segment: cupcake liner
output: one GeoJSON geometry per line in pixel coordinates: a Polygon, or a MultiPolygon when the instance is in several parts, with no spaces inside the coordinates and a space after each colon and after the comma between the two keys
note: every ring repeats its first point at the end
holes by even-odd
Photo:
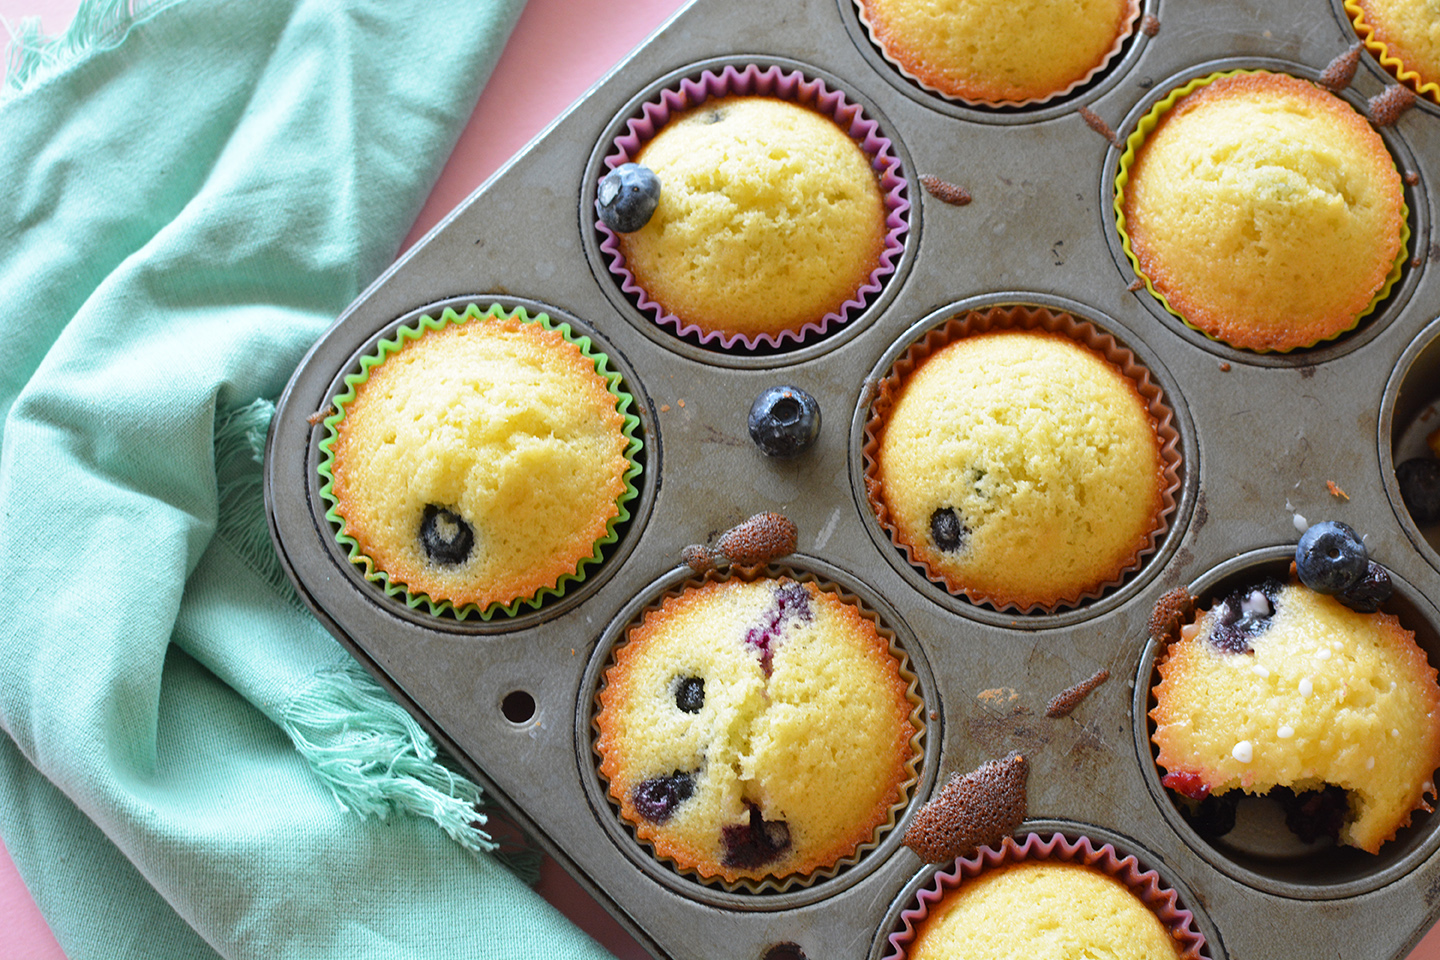
{"type": "Polygon", "coordinates": [[[696,337],[701,344],[742,351],[783,347],[788,340],[798,345],[826,336],[833,326],[844,324],[860,314],[893,274],[903,250],[908,224],[907,182],[891,141],[880,132],[879,125],[841,92],[830,90],[823,81],[772,65],[766,68],[751,64],[739,68],[727,64],[719,73],[707,69],[696,78],[684,80],[643,105],[641,115],[627,122],[626,133],[616,138],[604,161],[606,172],[633,160],[643,146],[675,115],[711,99],[737,95],[770,97],[791,101],[829,117],[870,157],[872,168],[877,172],[886,213],[887,233],[879,263],[871,272],[868,279],[841,308],[794,330],[751,335],[714,330],[707,332],[695,323],[685,321],[649,298],[625,263],[617,234],[597,218],[594,226],[603,238],[600,248],[623,291],[635,299],[639,309],[678,337],[696,337]]]}
{"type": "Polygon", "coordinates": [[[998,610],[1015,609],[1022,613],[1038,612],[1048,614],[1092,600],[1123,583],[1155,550],[1161,537],[1167,532],[1181,486],[1180,437],[1163,391],[1131,351],[1093,324],[1046,308],[1018,306],[998,307],[954,317],[929,332],[910,346],[878,383],[865,427],[862,451],[866,497],[878,521],[898,549],[931,580],[975,604],[987,604],[998,610]],[[1101,356],[1133,383],[1145,403],[1159,437],[1164,483],[1161,493],[1161,505],[1146,543],[1121,567],[1116,577],[1088,590],[1081,590],[1048,604],[993,596],[951,580],[945,573],[933,569],[902,542],[880,494],[879,449],[883,427],[906,379],[929,356],[958,339],[998,330],[1037,331],[1063,335],[1101,356]]]}
{"type": "Polygon", "coordinates": [[[634,481],[644,468],[636,458],[644,446],[638,431],[640,419],[629,411],[635,400],[623,387],[620,372],[610,369],[608,356],[593,347],[590,337],[574,333],[568,323],[554,322],[546,313],[529,314],[522,306],[508,312],[496,303],[484,310],[472,303],[460,315],[447,306],[438,319],[426,314],[415,324],[400,327],[393,337],[382,340],[372,352],[360,358],[360,371],[344,376],[344,390],[332,399],[334,411],[322,421],[327,435],[319,442],[320,460],[318,471],[323,479],[319,492],[327,504],[326,518],[331,524],[335,541],[344,549],[351,563],[363,568],[364,579],[379,586],[386,596],[401,599],[410,609],[424,608],[433,616],[449,614],[462,621],[473,615],[487,622],[498,615],[515,616],[525,607],[536,609],[549,599],[562,597],[570,585],[584,581],[588,568],[601,561],[606,548],[618,540],[617,528],[630,519],[629,503],[639,494],[634,481]],[[512,317],[556,331],[593,363],[596,374],[604,378],[609,392],[615,397],[627,443],[625,453],[629,466],[622,478],[626,487],[617,499],[618,513],[608,521],[605,534],[596,541],[592,555],[578,561],[575,572],[562,575],[553,586],[540,587],[533,595],[482,607],[472,603],[456,606],[448,600],[435,599],[420,591],[413,591],[378,566],[345,531],[345,523],[334,491],[333,446],[348,405],[355,400],[359,386],[369,380],[372,370],[428,331],[437,331],[450,324],[512,317]]]}
{"type": "Polygon", "coordinates": [[[937,872],[929,885],[919,890],[914,904],[900,913],[901,928],[889,934],[890,949],[884,960],[905,960],[920,924],[928,917],[930,910],[950,891],[987,870],[1022,861],[1050,861],[1078,864],[1103,873],[1121,882],[1156,915],[1170,932],[1182,960],[1201,960],[1204,956],[1205,939],[1195,926],[1193,913],[1180,906],[1177,893],[1164,884],[1158,873],[1143,868],[1134,855],[1121,855],[1109,842],[1098,847],[1087,837],[1081,834],[1073,840],[1060,833],[1046,835],[1031,832],[1021,842],[1007,836],[998,848],[985,846],[971,857],[956,860],[952,868],[937,872]]]}
{"type": "Polygon", "coordinates": [[[1357,0],[1344,0],[1343,7],[1350,18],[1357,34],[1367,49],[1391,75],[1399,81],[1434,103],[1440,104],[1440,84],[1435,81],[1425,81],[1420,74],[1406,65],[1404,61],[1393,53],[1387,44],[1375,35],[1375,26],[1368,22],[1365,12],[1357,0]]]}
{"type": "Polygon", "coordinates": [[[809,888],[818,882],[828,880],[860,861],[890,833],[912,801],[919,780],[927,728],[927,709],[919,688],[919,679],[910,666],[908,654],[899,644],[896,635],[864,601],[839,585],[808,572],[785,565],[731,566],[723,570],[711,570],[683,581],[663,591],[641,609],[609,653],[606,667],[592,699],[591,725],[592,753],[598,778],[616,818],[639,845],[683,877],[732,893],[752,894],[779,893],[809,888]],[[658,852],[651,842],[638,836],[636,825],[621,816],[620,800],[611,793],[609,779],[599,770],[603,759],[596,742],[599,735],[598,718],[602,708],[601,698],[618,650],[629,642],[629,633],[641,624],[647,615],[660,609],[666,601],[680,597],[689,589],[734,579],[746,582],[782,578],[801,583],[811,583],[854,607],[876,626],[877,633],[888,641],[888,651],[897,661],[900,675],[907,685],[906,697],[912,708],[908,717],[916,730],[910,739],[911,756],[905,767],[908,775],[899,785],[899,794],[885,821],[875,828],[871,839],[858,845],[853,853],[811,873],[728,882],[719,876],[702,874],[698,868],[686,866],[658,852]]]}
{"type": "Polygon", "coordinates": [[[1015,108],[1044,105],[1068,96],[1091,82],[1098,75],[1104,72],[1122,51],[1127,41],[1134,35],[1141,11],[1140,0],[1128,0],[1121,28],[1112,46],[1089,71],[1068,85],[1041,97],[1018,99],[999,99],[969,98],[958,93],[938,88],[910,72],[905,65],[893,58],[869,21],[862,0],[853,0],[860,24],[864,27],[874,46],[887,63],[908,80],[928,92],[949,101],[975,108],[1015,108]]]}
{"type": "MultiPolygon", "coordinates": [[[[1158,291],[1142,269],[1127,231],[1123,205],[1131,168],[1144,141],[1157,127],[1161,119],[1181,98],[1198,89],[1223,78],[1245,74],[1265,73],[1270,71],[1250,69],[1234,69],[1199,77],[1179,87],[1155,104],[1126,139],[1124,149],[1119,160],[1115,182],[1114,210],[1117,230],[1125,253],[1137,277],[1166,310],[1191,329],[1201,333],[1214,342],[1230,346],[1226,341],[1193,324],[1171,305],[1166,297],[1158,291]]],[[[1304,349],[1334,340],[1352,331],[1384,300],[1401,277],[1403,268],[1410,256],[1408,245],[1411,235],[1408,206],[1402,199],[1400,248],[1390,273],[1367,307],[1356,315],[1353,322],[1347,327],[1312,343],[1283,349],[1261,348],[1238,348],[1260,353],[1287,353],[1295,349],[1304,349]]]]}

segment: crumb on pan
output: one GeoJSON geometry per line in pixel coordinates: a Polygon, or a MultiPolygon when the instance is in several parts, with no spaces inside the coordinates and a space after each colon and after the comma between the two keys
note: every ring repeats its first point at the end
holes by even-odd
{"type": "Polygon", "coordinates": [[[1081,105],[1078,109],[1078,113],[1088,126],[1107,140],[1112,146],[1119,147],[1120,143],[1118,136],[1106,121],[1088,107],[1081,105]]]}
{"type": "Polygon", "coordinates": [[[1326,484],[1327,489],[1332,496],[1348,501],[1350,498],[1346,492],[1333,481],[1327,479],[1326,484]]]}
{"type": "Polygon", "coordinates": [[[696,573],[702,574],[714,568],[715,564],[714,558],[709,548],[700,544],[692,544],[682,549],[681,560],[696,573]]]}
{"type": "Polygon", "coordinates": [[[1156,642],[1165,646],[1179,639],[1181,626],[1188,621],[1194,611],[1195,599],[1185,587],[1176,587],[1162,595],[1156,603],[1149,622],[1149,634],[1156,642]]]}
{"type": "Polygon", "coordinates": [[[926,862],[939,863],[971,855],[981,846],[995,844],[1012,833],[1024,820],[1027,806],[1026,785],[1029,763],[1017,752],[1013,751],[1003,759],[989,761],[967,774],[954,773],[941,792],[922,807],[905,833],[903,842],[926,862]]]}
{"type": "Polygon", "coordinates": [[[926,191],[940,201],[957,206],[963,206],[969,204],[972,199],[971,194],[962,187],[931,175],[926,174],[919,177],[919,181],[926,191]]]}
{"type": "Polygon", "coordinates": [[[779,513],[765,512],[753,516],[722,534],[715,544],[715,552],[734,564],[751,565],[767,563],[772,560],[792,553],[798,545],[798,529],[792,521],[779,513]]]}
{"type": "Polygon", "coordinates": [[[1142,18],[1140,26],[1140,30],[1145,36],[1153,38],[1158,35],[1161,25],[1159,18],[1152,14],[1147,13],[1142,18]]]}
{"type": "Polygon", "coordinates": [[[1109,678],[1109,669],[1101,668],[1090,677],[1066,689],[1050,700],[1045,712],[1046,718],[1057,719],[1067,716],[1095,689],[1109,678]]]}
{"type": "Polygon", "coordinates": [[[1317,83],[1335,94],[1349,86],[1356,72],[1360,59],[1362,44],[1357,42],[1333,59],[1320,74],[1317,83]]]}
{"type": "Polygon", "coordinates": [[[1406,87],[1393,85],[1367,101],[1367,113],[1374,125],[1378,127],[1392,126],[1397,122],[1402,114],[1416,103],[1416,94],[1406,87]]]}

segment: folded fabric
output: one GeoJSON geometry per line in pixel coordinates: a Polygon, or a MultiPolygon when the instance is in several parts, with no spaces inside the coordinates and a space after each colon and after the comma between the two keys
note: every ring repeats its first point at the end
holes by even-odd
{"type": "Polygon", "coordinates": [[[510,958],[537,953],[603,959],[607,954],[550,908],[494,855],[477,808],[478,789],[446,768],[421,730],[373,684],[294,597],[265,534],[258,455],[275,399],[310,343],[394,256],[499,54],[524,0],[433,0],[418,4],[357,0],[171,0],[132,16],[127,0],[84,1],[69,36],[53,44],[28,34],[0,101],[0,311],[8,357],[0,370],[0,560],[9,593],[0,625],[0,833],[68,958],[510,958]]]}

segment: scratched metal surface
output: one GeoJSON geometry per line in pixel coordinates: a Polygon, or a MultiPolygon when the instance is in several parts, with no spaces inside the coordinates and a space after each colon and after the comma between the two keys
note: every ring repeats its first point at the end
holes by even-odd
{"type": "MultiPolygon", "coordinates": [[[[1250,355],[1214,344],[1170,318],[1144,290],[1136,293],[1113,227],[1111,184],[1119,155],[1076,112],[1083,103],[1124,136],[1152,102],[1181,81],[1225,67],[1268,66],[1312,78],[1355,40],[1338,3],[1146,0],[1160,32],[1136,37],[1106,76],[1064,103],[1026,112],[992,113],[945,104],[898,77],[869,44],[849,0],[773,0],[745,5],[696,0],[605,78],[523,154],[467,200],[340,316],[295,373],[271,432],[265,487],[276,548],[308,605],[657,957],[755,960],[774,942],[795,941],[815,960],[876,960],[896,917],[928,873],[894,834],[837,877],[785,894],[729,893],[682,877],[654,860],[617,822],[594,771],[589,724],[595,688],[610,645],[645,602],[684,577],[679,551],[761,510],[781,510],[800,526],[800,550],[788,563],[854,591],[893,627],[916,666],[932,719],[922,779],[900,827],[943,778],[1018,747],[1031,761],[1029,813],[1039,824],[1110,839],[1160,873],[1198,915],[1212,957],[1402,957],[1436,917],[1440,817],[1422,817],[1379,855],[1289,849],[1260,811],[1246,812],[1229,846],[1209,846],[1188,829],[1158,787],[1144,721],[1153,657],[1144,625],[1156,597],[1178,583],[1203,593],[1281,563],[1297,536],[1293,516],[1342,519],[1359,529],[1400,586],[1394,606],[1440,665],[1440,556],[1398,505],[1392,465],[1421,449],[1420,417],[1440,394],[1440,289],[1431,224],[1440,158],[1440,109],[1422,104],[1384,134],[1402,170],[1419,174],[1406,193],[1417,260],[1376,315],[1334,344],[1281,357],[1250,355]],[[317,493],[314,412],[327,406],[341,377],[378,338],[442,300],[539,307],[595,333],[636,394],[647,450],[637,514],[605,565],[561,601],[507,623],[459,623],[411,613],[366,585],[335,546],[317,493]],[[1012,301],[1065,308],[1111,332],[1147,364],[1175,408],[1184,453],[1183,488],[1170,531],[1141,571],[1100,601],[1052,616],[1018,616],[970,606],[949,597],[906,565],[866,509],[860,477],[862,385],[922,330],[962,309],[1012,301]],[[704,63],[777,62],[823,78],[862,104],[896,143],[909,183],[910,230],[898,271],[870,309],[826,341],[772,357],[724,355],[676,340],[639,315],[606,274],[589,218],[601,155],[637,102],[704,63]],[[825,420],[818,446],[793,463],[767,462],[749,443],[744,417],[755,394],[777,381],[798,384],[819,398],[825,420]],[[1112,676],[1067,720],[1044,719],[1047,699],[1104,666],[1112,676]],[[920,173],[965,185],[974,203],[949,207],[922,193],[920,173]],[[515,690],[534,697],[535,716],[520,724],[506,719],[500,704],[515,690]],[[1327,493],[1326,479],[1350,493],[1346,502],[1327,493]]],[[[1357,107],[1390,83],[1367,55],[1347,96],[1357,107]]]]}

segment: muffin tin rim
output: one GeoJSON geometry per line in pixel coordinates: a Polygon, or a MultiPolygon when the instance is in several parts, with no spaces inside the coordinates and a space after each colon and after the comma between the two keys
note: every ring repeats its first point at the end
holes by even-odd
{"type": "MultiPolygon", "coordinates": [[[[1428,257],[1415,267],[1417,252],[1427,249],[1431,233],[1428,192],[1403,180],[1406,170],[1419,170],[1409,143],[1394,127],[1378,128],[1373,126],[1391,154],[1402,179],[1402,190],[1408,211],[1407,258],[1388,294],[1351,329],[1329,340],[1283,352],[1240,349],[1206,335],[1167,310],[1162,302],[1143,287],[1131,293],[1141,308],[1172,335],[1228,362],[1260,367],[1287,368],[1316,365],[1345,356],[1374,341],[1397,322],[1405,312],[1424,272],[1428,257]]],[[[1128,140],[1144,117],[1159,102],[1190,81],[1229,70],[1260,70],[1283,73],[1315,82],[1322,72],[1302,63],[1273,57],[1239,56],[1200,61],[1156,81],[1126,113],[1117,130],[1118,147],[1112,143],[1106,150],[1099,187],[1099,211],[1103,234],[1121,280],[1128,282],[1138,277],[1119,235],[1115,215],[1116,180],[1128,140]]],[[[1365,98],[1355,91],[1353,83],[1335,95],[1365,116],[1365,98]]]]}
{"type": "Polygon", "coordinates": [[[1409,376],[1418,357],[1428,349],[1440,346],[1440,315],[1426,325],[1410,342],[1393,367],[1384,387],[1377,420],[1377,442],[1382,481],[1386,495],[1403,531],[1421,557],[1440,573],[1440,554],[1421,532],[1404,503],[1396,477],[1392,437],[1397,426],[1394,421],[1396,404],[1403,381],[1409,376]]]}
{"type": "Polygon", "coordinates": [[[599,770],[594,719],[599,711],[598,699],[614,650],[647,608],[686,583],[703,577],[683,563],[662,573],[626,602],[601,632],[581,678],[574,718],[574,744],[582,789],[593,816],[612,843],[643,873],[675,893],[714,907],[770,912],[806,906],[831,898],[865,879],[900,853],[905,827],[935,786],[946,724],[934,674],[919,636],[892,605],[863,579],[819,557],[797,551],[756,568],[733,567],[717,573],[722,580],[747,571],[759,578],[789,571],[837,588],[840,596],[853,596],[893,637],[891,643],[905,654],[919,700],[924,728],[919,734],[921,752],[916,761],[917,775],[904,802],[895,814],[894,824],[874,845],[862,844],[860,850],[828,870],[820,870],[786,889],[776,891],[771,880],[755,882],[756,891],[726,891],[721,884],[679,870],[661,858],[622,821],[599,770]]]}
{"type": "MultiPolygon", "coordinates": [[[[1169,828],[1196,856],[1225,876],[1262,893],[1297,901],[1321,902],[1348,899],[1370,893],[1392,884],[1413,872],[1440,848],[1440,813],[1432,813],[1423,828],[1429,834],[1418,838],[1409,852],[1399,855],[1394,862],[1357,879],[1321,884],[1301,884],[1271,877],[1249,869],[1232,860],[1198,834],[1177,811],[1160,779],[1150,734],[1149,710],[1156,670],[1164,648],[1156,638],[1147,636],[1139,657],[1133,682],[1131,715],[1136,761],[1150,796],[1169,828]]],[[[1249,569],[1280,564],[1294,557],[1294,544],[1282,544],[1252,549],[1218,562],[1184,586],[1192,596],[1200,596],[1225,580],[1249,569]]],[[[1423,592],[1387,566],[1398,593],[1419,610],[1433,628],[1440,632],[1440,612],[1423,592]]]]}
{"type": "Polygon", "coordinates": [[[1033,631],[1074,626],[1119,609],[1141,595],[1179,549],[1188,528],[1199,493],[1198,441],[1187,403],[1174,378],[1147,343],[1126,324],[1096,308],[1061,297],[1033,292],[1006,291],[974,296],[943,305],[910,324],[901,335],[893,340],[868,371],[863,392],[852,414],[848,454],[852,494],[862,522],[876,549],[907,583],[929,601],[964,618],[999,628],[1033,631]],[[950,593],[942,584],[933,582],[907,560],[876,518],[866,495],[864,459],[865,431],[874,397],[875,384],[886,376],[896,361],[916,342],[954,316],[970,312],[1011,305],[1040,307],[1066,313],[1109,335],[1132,353],[1160,388],[1173,415],[1172,424],[1179,435],[1180,483],[1171,519],[1152,552],[1143,555],[1139,568],[1125,575],[1124,581],[1096,598],[1050,613],[1026,614],[1012,609],[998,610],[950,593]]]}
{"type": "Polygon", "coordinates": [[[625,322],[670,354],[707,365],[747,370],[770,369],[798,364],[817,358],[854,340],[880,318],[897,297],[917,258],[922,228],[914,162],[903,140],[894,133],[896,127],[872,99],[858,90],[853,83],[811,63],[789,57],[742,53],[695,60],[662,74],[623,103],[597,137],[581,174],[578,218],[584,254],[597,287],[625,322]],[[898,178],[904,182],[903,195],[909,206],[902,211],[907,223],[893,270],[882,279],[882,287],[864,307],[844,322],[832,325],[824,334],[805,334],[798,343],[788,340],[782,346],[751,351],[740,345],[728,348],[696,344],[663,326],[633,304],[610,269],[608,257],[601,249],[602,235],[594,225],[596,191],[614,142],[647,104],[685,80],[730,67],[741,69],[751,65],[794,72],[809,80],[818,80],[859,107],[895,151],[898,178]]]}

